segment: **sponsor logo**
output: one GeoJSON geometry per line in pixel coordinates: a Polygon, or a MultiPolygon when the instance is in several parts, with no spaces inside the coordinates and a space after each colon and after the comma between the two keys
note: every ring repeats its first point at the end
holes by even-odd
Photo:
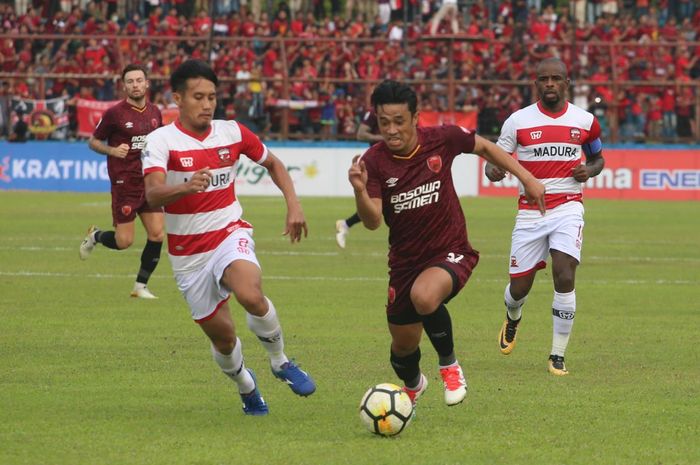
{"type": "Polygon", "coordinates": [[[534,157],[544,157],[548,156],[553,157],[559,157],[574,158],[579,156],[579,147],[563,146],[545,146],[541,147],[534,147],[533,151],[534,157]]]}
{"type": "Polygon", "coordinates": [[[430,170],[435,173],[439,173],[442,167],[442,161],[440,156],[438,155],[433,155],[427,159],[427,165],[430,170]]]}
{"type": "Polygon", "coordinates": [[[387,184],[387,187],[395,187],[399,179],[399,178],[398,178],[393,177],[388,179],[384,182],[387,184]]]}
{"type": "Polygon", "coordinates": [[[552,311],[553,315],[556,317],[567,320],[571,320],[574,319],[575,312],[559,310],[553,308],[552,311]]]}
{"type": "Polygon", "coordinates": [[[248,246],[249,240],[245,238],[240,238],[238,242],[238,245],[237,249],[239,253],[245,254],[249,254],[250,252],[248,246]]]}
{"type": "Polygon", "coordinates": [[[537,140],[541,139],[543,132],[541,131],[534,131],[530,132],[530,138],[533,140],[537,140]]]}
{"type": "Polygon", "coordinates": [[[130,150],[141,150],[145,147],[146,135],[140,135],[136,136],[131,137],[131,145],[130,150]]]}
{"type": "Polygon", "coordinates": [[[576,128],[570,128],[570,139],[575,142],[580,142],[581,138],[581,133],[580,129],[576,128]]]}
{"type": "Polygon", "coordinates": [[[667,169],[656,169],[652,170],[640,170],[640,188],[647,190],[700,190],[700,170],[684,169],[671,170],[667,169]]]}
{"type": "Polygon", "coordinates": [[[134,125],[133,122],[129,121],[125,123],[125,128],[129,129],[133,128],[134,125]]]}
{"type": "Polygon", "coordinates": [[[5,156],[0,161],[0,181],[9,183],[15,180],[88,180],[108,180],[107,161],[82,160],[28,159],[21,158],[13,160],[10,156],[5,156]]]}
{"type": "Polygon", "coordinates": [[[414,209],[437,202],[439,201],[441,181],[437,180],[429,183],[427,183],[410,190],[410,191],[392,195],[390,198],[390,202],[393,206],[394,212],[399,213],[404,210],[414,209]]]}
{"type": "Polygon", "coordinates": [[[191,167],[195,164],[194,163],[193,157],[181,157],[180,160],[180,162],[183,167],[191,167]]]}
{"type": "Polygon", "coordinates": [[[464,257],[464,255],[460,254],[456,254],[452,252],[450,252],[446,258],[446,261],[457,264],[457,263],[461,262],[464,257]]]}

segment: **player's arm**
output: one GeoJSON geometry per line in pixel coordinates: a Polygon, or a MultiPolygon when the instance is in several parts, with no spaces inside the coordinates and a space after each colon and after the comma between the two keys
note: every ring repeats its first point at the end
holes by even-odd
{"type": "Polygon", "coordinates": [[[498,167],[503,170],[511,173],[518,178],[523,185],[525,191],[525,195],[529,203],[534,205],[538,205],[541,212],[545,214],[545,204],[544,199],[545,189],[544,185],[510,155],[496,144],[476,134],[475,138],[474,153],[480,156],[490,163],[498,167]]]}
{"type": "Polygon", "coordinates": [[[370,126],[360,122],[356,135],[356,139],[359,141],[375,143],[384,140],[380,134],[372,134],[370,126]]]}
{"type": "Polygon", "coordinates": [[[284,163],[270,152],[268,152],[267,156],[261,165],[267,169],[274,183],[283,193],[287,206],[286,226],[283,235],[289,235],[292,243],[301,241],[302,232],[305,238],[308,234],[308,229],[302,208],[295,191],[293,182],[284,163]]]}
{"type": "Polygon", "coordinates": [[[156,170],[145,173],[144,180],[146,200],[151,207],[155,208],[167,205],[177,200],[186,195],[204,192],[209,186],[211,177],[211,173],[207,167],[194,172],[192,176],[186,180],[186,182],[175,185],[170,185],[166,184],[166,173],[160,170],[156,170]]]}
{"type": "Polygon", "coordinates": [[[586,163],[578,166],[573,169],[572,175],[576,181],[583,183],[585,182],[591,177],[597,176],[603,170],[605,162],[602,153],[602,144],[599,138],[598,138],[591,142],[583,144],[582,149],[586,156],[586,163]]]}
{"type": "Polygon", "coordinates": [[[94,135],[89,138],[88,144],[91,149],[96,152],[103,155],[116,157],[117,158],[124,158],[127,156],[129,149],[129,145],[124,143],[116,147],[109,146],[102,141],[98,139],[94,135]]]}
{"type": "Polygon", "coordinates": [[[379,198],[370,197],[367,189],[368,173],[364,162],[358,155],[353,158],[353,161],[348,173],[348,179],[353,187],[357,210],[357,212],[364,226],[371,230],[377,229],[381,224],[382,200],[379,198]]]}

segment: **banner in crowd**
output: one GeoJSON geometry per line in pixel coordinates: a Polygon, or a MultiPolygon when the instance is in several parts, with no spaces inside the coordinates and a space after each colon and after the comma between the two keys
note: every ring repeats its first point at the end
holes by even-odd
{"type": "MultiPolygon", "coordinates": [[[[103,113],[108,109],[119,102],[119,100],[113,101],[100,101],[81,99],[77,99],[77,106],[78,135],[82,137],[90,137],[92,134],[103,113]]],[[[164,126],[174,121],[179,115],[179,109],[176,107],[171,107],[161,110],[163,122],[164,126]]]]}
{"type": "MultiPolygon", "coordinates": [[[[668,149],[651,150],[627,149],[604,149],[605,167],[599,175],[588,180],[584,189],[584,198],[663,200],[700,200],[700,150],[668,149]]],[[[503,181],[496,183],[490,182],[483,173],[483,159],[480,163],[480,178],[479,195],[506,196],[516,196],[518,180],[509,174],[503,181]]]]}
{"type": "Polygon", "coordinates": [[[78,136],[83,137],[90,137],[105,111],[119,102],[119,100],[111,101],[103,101],[91,100],[79,98],[76,103],[76,113],[78,125],[78,136]]]}
{"type": "Polygon", "coordinates": [[[419,111],[419,126],[425,127],[452,124],[458,125],[468,129],[473,129],[477,127],[477,111],[457,112],[447,112],[425,111],[419,111]]]}
{"type": "Polygon", "coordinates": [[[66,138],[69,122],[67,108],[67,96],[50,99],[25,99],[12,97],[10,105],[11,113],[10,121],[13,125],[21,115],[27,124],[30,132],[34,137],[34,139],[41,140],[52,139],[61,140],[66,138]]]}

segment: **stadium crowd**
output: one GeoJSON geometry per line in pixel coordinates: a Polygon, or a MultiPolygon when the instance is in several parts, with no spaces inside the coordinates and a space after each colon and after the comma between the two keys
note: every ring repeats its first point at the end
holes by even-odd
{"type": "Polygon", "coordinates": [[[352,138],[373,83],[385,78],[416,81],[422,111],[478,110],[478,128],[483,135],[497,134],[506,116],[532,100],[533,65],[546,56],[558,56],[568,65],[574,79],[573,102],[596,113],[603,127],[603,138],[609,135],[611,119],[615,119],[621,140],[669,140],[693,138],[697,85],[700,69],[700,10],[693,0],[515,0],[511,1],[389,0],[288,0],[215,0],[211,3],[201,0],[18,0],[0,3],[0,69],[6,77],[0,77],[0,135],[10,134],[9,97],[46,98],[67,95],[71,106],[77,98],[113,100],[121,97],[116,77],[127,63],[145,63],[153,82],[151,99],[162,108],[174,105],[165,77],[188,57],[210,60],[218,75],[231,78],[221,86],[220,116],[236,118],[264,133],[278,133],[284,105],[294,109],[289,120],[291,131],[321,138],[352,138]],[[447,78],[454,79],[454,101],[448,97],[447,78]],[[456,13],[442,14],[443,4],[456,4],[456,13]]]}

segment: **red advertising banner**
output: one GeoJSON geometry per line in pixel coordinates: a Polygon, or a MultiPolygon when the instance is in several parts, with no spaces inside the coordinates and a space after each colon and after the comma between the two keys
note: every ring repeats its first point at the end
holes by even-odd
{"type": "MultiPolygon", "coordinates": [[[[604,149],[605,167],[601,173],[587,182],[584,189],[584,198],[664,200],[700,200],[700,150],[650,149],[646,150],[634,149],[604,149]]],[[[517,179],[509,174],[503,181],[496,183],[490,182],[483,173],[484,160],[480,159],[480,174],[479,195],[490,196],[517,196],[517,179]]]]}
{"type": "Polygon", "coordinates": [[[119,100],[113,101],[99,101],[82,99],[78,99],[76,103],[78,127],[78,136],[85,137],[90,137],[101,118],[103,113],[109,108],[119,102],[119,100]]]}
{"type": "Polygon", "coordinates": [[[453,124],[461,126],[468,129],[472,129],[477,127],[477,111],[459,112],[448,112],[422,111],[419,114],[419,126],[424,127],[433,126],[437,126],[445,124],[453,124]]]}

